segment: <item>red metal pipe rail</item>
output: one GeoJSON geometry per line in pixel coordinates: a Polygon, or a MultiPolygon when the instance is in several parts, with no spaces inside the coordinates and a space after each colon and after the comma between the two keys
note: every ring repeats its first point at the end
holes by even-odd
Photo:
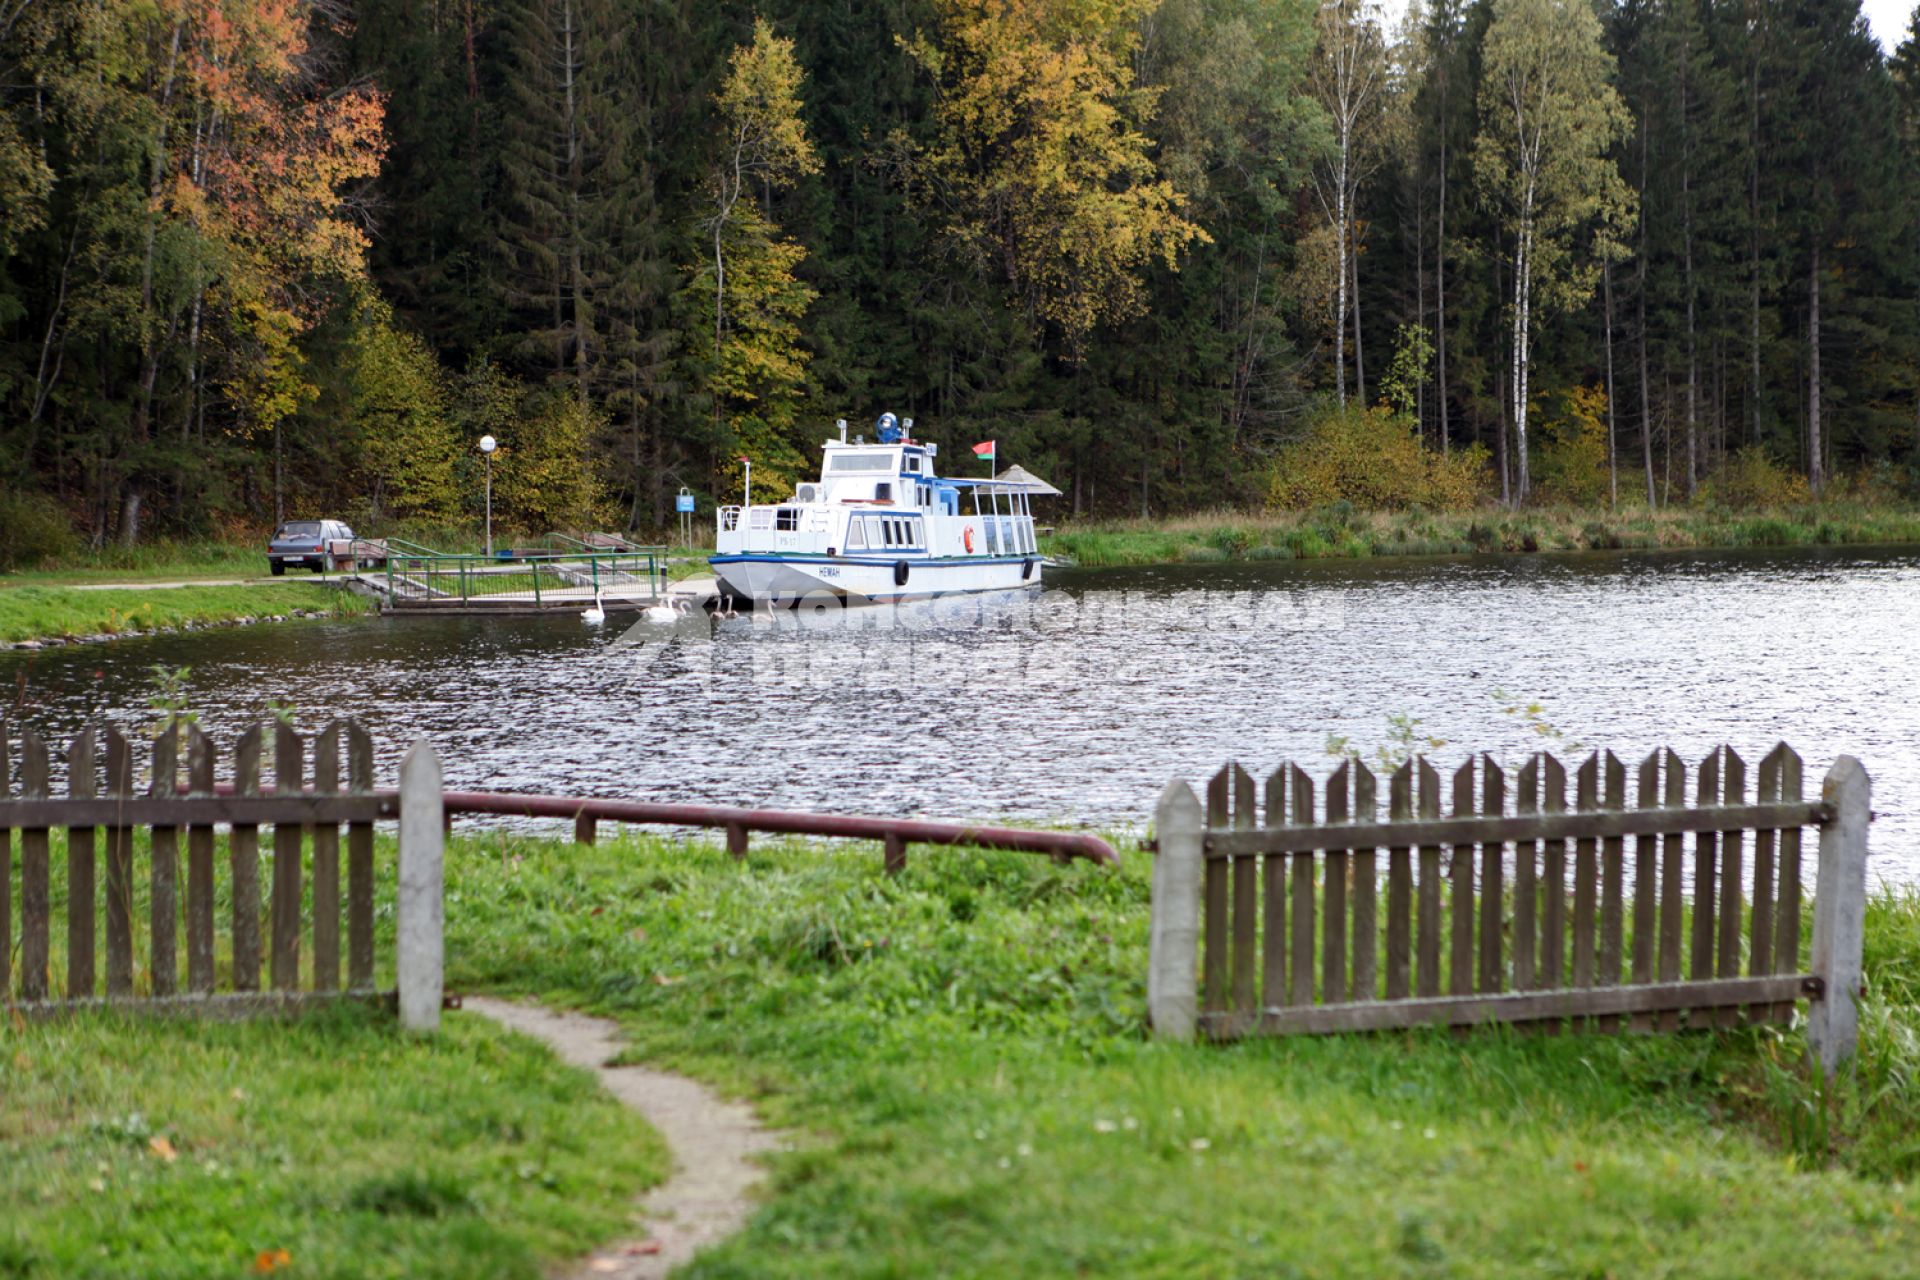
{"type": "MultiPolygon", "coordinates": [[[[1108,842],[1090,834],[935,821],[787,811],[739,807],[500,792],[449,792],[442,794],[448,825],[456,814],[483,814],[537,818],[573,819],[578,843],[594,844],[599,821],[725,829],[729,851],[738,859],[746,854],[749,831],[877,840],[884,845],[886,870],[894,873],[904,867],[907,844],[983,847],[1046,854],[1061,862],[1080,858],[1105,866],[1119,866],[1119,857],[1108,842]]],[[[398,791],[376,790],[372,795],[397,807],[398,791]]],[[[215,794],[233,795],[232,783],[218,783],[215,794]]],[[[265,784],[260,793],[270,795],[275,788],[265,784]]]]}
{"type": "Polygon", "coordinates": [[[787,811],[738,807],[492,792],[446,792],[443,800],[448,814],[473,813],[542,818],[573,818],[578,842],[593,844],[598,820],[725,829],[730,853],[743,857],[750,831],[878,840],[885,846],[887,870],[896,872],[904,863],[906,845],[915,844],[982,847],[1047,854],[1062,862],[1077,858],[1116,867],[1120,859],[1108,842],[1089,834],[934,821],[787,811]]]}

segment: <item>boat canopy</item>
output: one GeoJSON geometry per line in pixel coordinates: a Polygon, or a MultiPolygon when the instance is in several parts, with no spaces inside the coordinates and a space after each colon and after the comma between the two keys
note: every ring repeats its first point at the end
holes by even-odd
{"type": "Polygon", "coordinates": [[[1028,492],[1043,496],[1064,496],[1062,491],[1018,465],[1012,465],[995,478],[995,483],[1022,486],[1028,492]]]}

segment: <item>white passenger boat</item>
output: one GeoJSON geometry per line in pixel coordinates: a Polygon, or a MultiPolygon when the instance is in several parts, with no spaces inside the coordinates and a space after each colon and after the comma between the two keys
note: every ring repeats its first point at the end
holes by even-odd
{"type": "Polygon", "coordinates": [[[845,420],[840,423],[840,440],[826,440],[820,481],[799,484],[793,497],[777,503],[724,506],[717,511],[716,552],[710,559],[721,595],[770,604],[791,605],[806,599],[838,597],[845,603],[896,601],[962,593],[1040,588],[1043,564],[1037,549],[1030,497],[1053,490],[1036,482],[941,477],[935,473],[936,445],[911,439],[911,418],[902,423],[889,413],[879,417],[875,441],[847,440],[845,420]]]}

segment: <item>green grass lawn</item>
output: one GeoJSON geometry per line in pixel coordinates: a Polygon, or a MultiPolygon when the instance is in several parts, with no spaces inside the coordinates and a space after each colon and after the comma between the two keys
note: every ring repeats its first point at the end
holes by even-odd
{"type": "MultiPolygon", "coordinates": [[[[760,841],[742,865],[708,842],[626,836],[598,846],[494,834],[450,842],[447,902],[450,989],[532,995],[618,1017],[640,1058],[712,1080],[800,1137],[773,1161],[769,1196],[743,1235],[696,1260],[690,1276],[1891,1276],[1919,1251],[1920,896],[1880,896],[1869,907],[1869,986],[1858,1070],[1823,1087],[1808,1078],[1797,1030],[1645,1037],[1442,1032],[1167,1046],[1143,1033],[1148,859],[1133,851],[1117,873],[1016,854],[914,848],[904,875],[885,877],[877,848],[760,841]]],[[[305,1275],[525,1275],[619,1233],[623,1198],[659,1175],[659,1150],[586,1081],[468,1016],[450,1014],[441,1040],[409,1042],[384,1019],[346,1011],[304,1023],[226,1026],[81,1020],[0,1031],[0,1276],[240,1274],[262,1250],[287,1249],[305,1275]]]]}
{"type": "Polygon", "coordinates": [[[0,589],[0,642],[153,630],[286,613],[301,609],[351,615],[372,611],[372,603],[362,596],[314,583],[279,586],[197,586],[151,589],[79,590],[69,587],[31,585],[0,589]]]}
{"type": "Polygon", "coordinates": [[[634,1192],[663,1178],[669,1163],[658,1137],[582,1072],[563,1067],[542,1049],[470,1016],[450,1015],[440,1036],[422,1041],[401,1033],[390,1016],[351,1005],[295,1020],[213,1024],[91,1015],[37,1024],[0,1024],[0,1275],[8,1280],[102,1278],[203,1280],[271,1272],[291,1277],[538,1278],[554,1261],[574,1256],[628,1228],[634,1192]]]}
{"type": "Polygon", "coordinates": [[[1920,1250],[1920,1193],[1904,1185],[1920,1164],[1913,975],[1920,970],[1920,906],[1911,899],[1877,901],[1871,921],[1875,986],[1860,1074],[1819,1091],[1805,1078],[1799,1034],[1763,1030],[1666,1037],[1414,1034],[1168,1047],[1143,1036],[1147,866],[1136,853],[1118,875],[1015,855],[919,850],[897,881],[879,874],[877,853],[759,845],[743,867],[713,848],[646,838],[583,849],[561,843],[501,838],[455,843],[450,871],[450,979],[456,987],[525,992],[619,1016],[645,1059],[666,1061],[756,1098],[774,1121],[820,1137],[776,1163],[773,1197],[743,1236],[698,1260],[693,1276],[1770,1275],[1888,1276],[1920,1250]]]}

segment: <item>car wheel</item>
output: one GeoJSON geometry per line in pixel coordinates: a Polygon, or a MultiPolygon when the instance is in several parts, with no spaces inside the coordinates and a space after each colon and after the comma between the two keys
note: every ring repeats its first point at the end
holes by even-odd
{"type": "Polygon", "coordinates": [[[274,560],[270,562],[270,571],[273,576],[283,576],[285,571],[285,566],[283,562],[278,560],[274,560]]]}

